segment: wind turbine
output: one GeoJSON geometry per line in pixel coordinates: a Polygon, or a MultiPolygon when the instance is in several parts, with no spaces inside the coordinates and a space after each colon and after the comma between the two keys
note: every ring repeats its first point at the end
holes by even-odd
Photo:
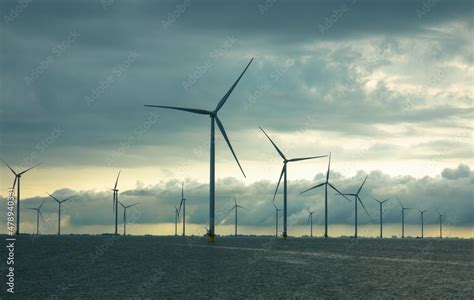
{"type": "Polygon", "coordinates": [[[325,186],[325,229],[324,238],[328,239],[328,193],[327,195],[328,186],[344,197],[344,198],[350,202],[351,202],[348,198],[329,182],[330,167],[331,159],[331,152],[329,155],[329,159],[328,168],[326,176],[326,181],[322,183],[312,187],[302,192],[301,193],[301,194],[316,188],[323,186],[325,186]]]}
{"type": "Polygon", "coordinates": [[[307,225],[310,221],[310,237],[313,237],[313,217],[312,219],[314,211],[310,211],[309,208],[307,208],[309,215],[307,223],[307,225]]]}
{"type": "Polygon", "coordinates": [[[276,203],[272,202],[273,205],[275,209],[276,215],[276,227],[275,236],[278,237],[278,219],[279,211],[283,210],[279,208],[274,204],[276,203]]]}
{"type": "Polygon", "coordinates": [[[175,236],[177,236],[177,223],[178,225],[180,211],[176,205],[174,206],[175,208],[175,236]]]}
{"type": "Polygon", "coordinates": [[[179,208],[179,211],[181,211],[181,206],[183,209],[183,231],[182,235],[185,236],[185,204],[186,199],[184,197],[184,183],[182,183],[182,187],[181,200],[179,208]]]}
{"type": "Polygon", "coordinates": [[[355,216],[355,225],[354,238],[357,238],[358,236],[358,201],[361,204],[368,216],[370,216],[361,199],[359,196],[359,194],[363,187],[368,177],[368,175],[367,175],[358,190],[355,194],[351,193],[346,193],[343,195],[350,196],[354,196],[355,206],[355,212],[354,210],[355,216]]]}
{"type": "Polygon", "coordinates": [[[417,209],[420,213],[421,221],[421,238],[424,238],[424,213],[430,209],[427,209],[423,210],[417,209]]]}
{"type": "Polygon", "coordinates": [[[37,164],[23,171],[18,173],[14,171],[14,170],[7,162],[2,159],[2,161],[11,171],[15,176],[15,178],[12,189],[14,190],[16,183],[18,183],[17,188],[17,194],[16,196],[17,200],[16,211],[17,209],[16,218],[16,233],[14,234],[19,235],[20,233],[20,186],[21,176],[30,170],[40,165],[41,164],[37,164]]]}
{"type": "Polygon", "coordinates": [[[35,210],[37,213],[37,233],[35,234],[39,235],[39,216],[41,216],[41,217],[45,223],[45,220],[41,212],[41,210],[40,210],[43,205],[47,199],[48,198],[45,198],[38,208],[29,208],[27,209],[35,210]]]}
{"type": "Polygon", "coordinates": [[[271,139],[265,131],[260,127],[261,130],[269,140],[283,160],[283,166],[276,189],[274,194],[273,201],[274,201],[282,178],[284,175],[283,190],[284,188],[283,195],[284,199],[283,208],[284,213],[283,220],[283,238],[286,239],[287,237],[287,163],[300,161],[319,158],[326,157],[328,155],[299,158],[287,159],[283,153],[278,147],[271,139]]]}
{"type": "Polygon", "coordinates": [[[118,181],[120,176],[121,170],[118,173],[115,184],[113,189],[111,189],[113,192],[113,211],[115,214],[115,235],[118,235],[118,194],[119,190],[117,189],[118,181]]]}
{"type": "Polygon", "coordinates": [[[125,206],[122,202],[118,201],[118,203],[122,206],[124,210],[123,219],[123,227],[124,225],[123,234],[125,237],[126,233],[126,225],[127,221],[126,220],[126,213],[127,209],[134,206],[138,204],[138,203],[133,204],[131,205],[125,206]]]}
{"type": "Polygon", "coordinates": [[[384,203],[390,200],[390,198],[386,199],[382,201],[379,200],[371,196],[371,198],[379,203],[379,207],[380,211],[379,213],[380,217],[380,238],[383,238],[383,220],[382,207],[384,203]]]}
{"type": "Polygon", "coordinates": [[[238,208],[246,209],[245,207],[238,205],[236,200],[234,197],[234,206],[228,211],[231,212],[234,208],[235,210],[235,236],[237,236],[238,217],[238,208]]]}
{"type": "Polygon", "coordinates": [[[76,196],[71,196],[65,199],[61,200],[58,199],[52,195],[48,193],[47,194],[58,203],[58,235],[60,235],[60,231],[61,215],[61,207],[62,203],[63,203],[75,197],[76,196]]]}
{"type": "Polygon", "coordinates": [[[241,74],[219,102],[213,111],[198,109],[178,107],[155,105],[144,105],[147,107],[154,107],[161,108],[184,111],[196,114],[207,115],[211,118],[210,139],[210,186],[209,224],[209,229],[208,233],[210,241],[214,241],[215,237],[215,127],[216,122],[224,138],[237,163],[245,178],[246,177],[228,138],[223,125],[217,115],[218,111],[221,109],[240,80],[254,59],[252,58],[241,74]]]}
{"type": "Polygon", "coordinates": [[[439,226],[440,238],[442,238],[442,218],[443,216],[439,210],[437,208],[437,211],[439,215],[439,226]]]}
{"type": "Polygon", "coordinates": [[[406,207],[404,207],[400,200],[399,200],[397,196],[396,198],[398,201],[402,209],[402,238],[406,237],[404,235],[404,222],[405,210],[409,209],[413,209],[412,208],[406,207]]]}

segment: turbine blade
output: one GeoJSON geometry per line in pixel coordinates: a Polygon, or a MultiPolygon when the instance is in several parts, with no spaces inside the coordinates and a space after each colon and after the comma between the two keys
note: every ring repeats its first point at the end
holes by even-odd
{"type": "Polygon", "coordinates": [[[387,199],[381,202],[382,203],[384,203],[392,199],[390,198],[387,199]]]}
{"type": "Polygon", "coordinates": [[[398,202],[400,205],[402,209],[406,209],[405,208],[401,202],[398,197],[395,196],[395,198],[398,202]]]}
{"type": "Polygon", "coordinates": [[[222,107],[225,103],[232,92],[236,86],[239,82],[242,77],[249,67],[253,60],[253,58],[252,58],[241,74],[228,91],[219,102],[216,107],[214,111],[214,113],[217,113],[222,107]]]}
{"type": "Polygon", "coordinates": [[[326,182],[319,184],[308,189],[303,191],[304,192],[299,193],[301,194],[313,189],[317,188],[326,184],[326,182]]]}
{"type": "Polygon", "coordinates": [[[370,217],[370,215],[362,201],[360,197],[358,195],[357,198],[359,201],[359,202],[362,206],[369,217],[370,217]]]}
{"type": "Polygon", "coordinates": [[[65,202],[73,198],[77,197],[77,195],[72,195],[74,196],[71,196],[61,201],[61,202],[65,202]]]}
{"type": "Polygon", "coordinates": [[[46,194],[47,194],[57,202],[60,203],[61,201],[57,199],[57,198],[50,194],[46,192],[46,194]]]}
{"type": "Polygon", "coordinates": [[[137,205],[140,203],[135,203],[131,205],[129,205],[125,208],[129,208],[137,205]]]}
{"type": "Polygon", "coordinates": [[[42,213],[39,209],[37,210],[43,221],[44,222],[46,222],[45,218],[44,218],[42,213]]]}
{"type": "Polygon", "coordinates": [[[223,125],[218,117],[216,116],[215,118],[218,126],[223,136],[237,163],[241,171],[245,178],[246,178],[246,176],[239,162],[230,142],[226,133],[223,125]]]}
{"type": "Polygon", "coordinates": [[[181,199],[178,210],[181,211],[182,203],[183,205],[183,200],[181,199]]]}
{"type": "Polygon", "coordinates": [[[286,158],[282,152],[277,146],[271,139],[268,135],[263,129],[262,127],[259,127],[261,130],[266,136],[270,141],[281,157],[286,161],[286,158]]]}
{"type": "Polygon", "coordinates": [[[329,156],[327,155],[323,155],[321,156],[315,156],[311,157],[299,158],[289,159],[288,162],[293,162],[306,160],[320,158],[329,156]]]}
{"type": "Polygon", "coordinates": [[[38,208],[38,209],[42,209],[41,208],[48,198],[45,198],[42,202],[38,208]]]}
{"type": "Polygon", "coordinates": [[[175,110],[184,111],[192,113],[205,115],[209,115],[212,113],[209,111],[201,109],[197,109],[180,107],[165,106],[157,105],[143,105],[146,107],[152,107],[170,109],[175,110]]]}
{"type": "Polygon", "coordinates": [[[374,197],[372,196],[370,196],[371,198],[379,203],[383,203],[385,201],[380,201],[374,197]]]}
{"type": "Polygon", "coordinates": [[[13,184],[12,189],[14,189],[16,185],[17,180],[17,176],[15,175],[14,183],[13,184]]]}
{"type": "Polygon", "coordinates": [[[330,183],[327,183],[328,185],[341,195],[347,200],[350,202],[353,202],[348,198],[335,187],[330,183]]]}
{"type": "Polygon", "coordinates": [[[307,221],[307,225],[309,223],[311,216],[312,215],[309,215],[307,221]]]}
{"type": "Polygon", "coordinates": [[[331,151],[329,155],[328,167],[327,171],[326,182],[330,181],[329,180],[330,169],[331,159],[331,151]]]}
{"type": "Polygon", "coordinates": [[[235,207],[241,208],[247,210],[248,210],[248,208],[238,205],[235,207]]]}
{"type": "Polygon", "coordinates": [[[120,201],[118,201],[119,204],[124,208],[125,208],[125,205],[120,201]]]}
{"type": "Polygon", "coordinates": [[[32,169],[37,167],[38,166],[42,164],[40,163],[37,164],[19,173],[18,175],[21,175],[27,172],[32,169]]]}
{"type": "Polygon", "coordinates": [[[359,188],[356,194],[358,195],[360,192],[366,181],[368,177],[368,175],[367,175],[364,180],[360,187],[359,188]]]}
{"type": "Polygon", "coordinates": [[[284,165],[281,172],[277,185],[275,190],[273,200],[272,200],[274,203],[276,196],[277,192],[282,178],[284,173],[285,173],[285,165],[284,165]]]}
{"type": "Polygon", "coordinates": [[[4,164],[10,169],[13,174],[18,175],[13,169],[5,160],[1,159],[4,164]]]}
{"type": "Polygon", "coordinates": [[[120,176],[121,171],[120,169],[115,183],[114,190],[117,188],[118,181],[120,176]]]}

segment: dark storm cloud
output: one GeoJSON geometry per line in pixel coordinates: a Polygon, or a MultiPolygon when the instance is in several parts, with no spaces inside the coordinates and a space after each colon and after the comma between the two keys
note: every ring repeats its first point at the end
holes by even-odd
{"type": "MultiPolygon", "coordinates": [[[[371,124],[433,123],[452,118],[472,119],[472,109],[450,105],[427,108],[415,107],[405,94],[392,91],[380,83],[371,96],[366,95],[353,64],[361,60],[369,71],[391,63],[389,56],[410,54],[400,45],[399,38],[420,38],[436,42],[438,48],[426,51],[425,57],[434,57],[443,62],[459,56],[462,61],[472,63],[472,51],[466,51],[466,42],[461,38],[444,33],[436,28],[455,21],[472,31],[472,2],[468,1],[251,1],[238,2],[223,1],[141,1],[132,3],[124,1],[32,1],[20,10],[18,1],[1,1],[3,16],[1,58],[2,74],[1,128],[2,154],[20,162],[58,127],[65,133],[51,145],[43,158],[50,165],[105,164],[109,152],[116,150],[125,140],[133,140],[133,147],[179,145],[186,133],[200,132],[204,138],[207,121],[195,116],[163,112],[153,126],[138,136],[135,129],[142,127],[151,112],[141,106],[145,103],[158,103],[213,108],[251,56],[257,58],[221,113],[229,131],[253,129],[262,124],[283,131],[300,130],[302,120],[310,116],[318,121],[308,129],[338,131],[358,135],[384,135],[371,124]],[[366,38],[385,38],[375,48],[379,49],[376,59],[364,61],[364,57],[347,42],[357,42],[366,38]],[[311,49],[315,43],[337,43],[326,48],[311,49]],[[284,62],[290,58],[293,64],[285,69],[284,62]],[[307,89],[315,88],[314,94],[309,95],[307,89]],[[190,88],[184,88],[188,82],[193,82],[190,88]]],[[[145,164],[139,161],[120,161],[121,164],[145,164]]]]}
{"type": "MultiPolygon", "coordinates": [[[[352,177],[343,177],[336,172],[332,173],[332,182],[344,192],[355,192],[367,175],[368,179],[360,195],[371,216],[367,216],[361,209],[359,216],[360,224],[378,224],[378,205],[370,196],[380,199],[393,198],[385,205],[384,218],[385,223],[400,223],[400,205],[393,197],[397,197],[408,207],[431,210],[425,217],[426,224],[437,224],[437,208],[441,211],[450,225],[472,225],[474,221],[474,207],[472,201],[472,192],[474,185],[472,174],[467,166],[462,164],[454,169],[444,169],[441,176],[417,179],[410,176],[391,176],[376,170],[368,174],[362,170],[352,177]]],[[[234,178],[225,178],[217,182],[216,199],[216,224],[232,224],[233,216],[229,212],[232,207],[234,197],[241,206],[248,208],[239,215],[240,224],[254,226],[272,226],[274,222],[274,209],[271,203],[274,190],[276,185],[267,181],[262,181],[247,185],[234,178]]],[[[180,181],[168,181],[152,186],[142,187],[120,193],[119,200],[126,204],[140,203],[138,209],[140,213],[135,223],[174,223],[174,205],[179,205],[180,197],[180,181]]],[[[112,202],[111,192],[77,191],[62,188],[53,194],[60,198],[78,195],[63,208],[63,216],[69,217],[70,224],[74,226],[97,225],[113,225],[112,202]]],[[[319,173],[313,181],[301,180],[289,181],[289,193],[288,218],[291,225],[306,225],[307,207],[316,210],[315,222],[323,225],[324,195],[323,189],[316,190],[300,195],[301,191],[321,182],[325,176],[319,173]]],[[[208,220],[208,185],[187,180],[185,186],[187,223],[206,224],[208,220]]],[[[353,204],[329,191],[329,216],[331,224],[353,224],[353,204]]],[[[58,205],[48,200],[45,205],[43,211],[48,220],[54,220],[58,205]]],[[[23,200],[23,207],[37,207],[44,197],[37,197],[23,200]]],[[[406,222],[416,224],[420,221],[415,209],[406,214],[406,222]]],[[[277,195],[276,204],[281,207],[282,197],[281,192],[277,195]]],[[[22,220],[33,222],[30,215],[25,212],[22,220]]]]}

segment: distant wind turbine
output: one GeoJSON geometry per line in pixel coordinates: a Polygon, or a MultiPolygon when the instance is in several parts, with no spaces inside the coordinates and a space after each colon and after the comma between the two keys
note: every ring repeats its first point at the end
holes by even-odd
{"type": "Polygon", "coordinates": [[[177,236],[177,228],[179,220],[179,217],[180,211],[176,205],[174,206],[175,208],[175,236],[177,236]]]}
{"type": "Polygon", "coordinates": [[[58,235],[60,235],[60,231],[61,215],[61,207],[62,203],[63,203],[75,197],[76,196],[71,196],[62,200],[57,199],[56,197],[48,193],[47,194],[58,203],[58,235]]]}
{"type": "Polygon", "coordinates": [[[329,160],[326,178],[325,182],[322,183],[312,187],[302,192],[301,193],[301,194],[316,188],[323,186],[325,186],[325,229],[324,238],[328,238],[328,197],[327,189],[328,191],[328,186],[344,197],[344,198],[350,202],[351,202],[347,197],[329,182],[330,169],[331,157],[331,152],[329,155],[329,160]]]}
{"type": "Polygon", "coordinates": [[[279,208],[274,204],[276,203],[272,202],[273,205],[275,209],[276,217],[276,221],[275,236],[278,237],[278,221],[279,211],[283,210],[279,208]]]}
{"type": "Polygon", "coordinates": [[[354,238],[357,238],[358,236],[358,201],[361,204],[368,216],[370,216],[367,210],[360,197],[359,198],[359,193],[360,193],[368,177],[368,175],[367,175],[356,193],[346,193],[343,195],[350,196],[354,196],[354,200],[355,204],[354,213],[355,218],[354,221],[355,221],[354,226],[355,226],[354,231],[354,238]]]}
{"type": "Polygon", "coordinates": [[[397,196],[396,198],[400,205],[402,210],[401,212],[402,216],[402,238],[404,238],[405,237],[404,233],[404,229],[405,221],[404,223],[405,217],[405,210],[409,209],[413,209],[412,208],[406,207],[404,207],[400,200],[399,200],[397,196]]]}
{"type": "Polygon", "coordinates": [[[153,107],[177,110],[188,112],[196,114],[207,115],[211,118],[210,141],[210,190],[209,221],[209,231],[208,233],[210,241],[214,241],[215,237],[215,130],[214,128],[216,123],[236,161],[245,178],[246,176],[240,164],[228,138],[223,125],[217,115],[218,111],[221,109],[240,80],[254,59],[252,58],[241,74],[219,102],[213,111],[198,109],[178,107],[155,105],[144,105],[147,107],[153,107]]]}
{"type": "Polygon", "coordinates": [[[181,211],[181,206],[183,209],[183,231],[182,235],[185,236],[185,224],[186,220],[185,209],[185,203],[186,199],[184,197],[184,183],[182,183],[181,200],[179,208],[179,211],[181,211]]]}
{"type": "Polygon", "coordinates": [[[437,211],[439,215],[439,237],[442,238],[442,218],[443,216],[439,210],[437,208],[437,211]]]}
{"type": "Polygon", "coordinates": [[[283,238],[286,239],[287,237],[287,163],[319,158],[326,157],[328,155],[308,157],[298,158],[287,159],[283,153],[264,130],[260,127],[261,130],[269,140],[283,160],[283,166],[274,194],[273,201],[274,201],[282,178],[284,175],[283,190],[283,215],[284,213],[283,220],[283,238]]]}
{"type": "Polygon", "coordinates": [[[379,200],[374,197],[371,196],[373,200],[377,201],[379,203],[379,207],[380,211],[379,210],[380,224],[380,238],[383,238],[383,218],[382,207],[384,203],[390,200],[390,198],[386,199],[382,201],[379,200]]]}
{"type": "Polygon", "coordinates": [[[421,238],[424,238],[424,213],[428,211],[429,209],[422,210],[418,209],[419,213],[420,211],[421,223],[421,238]]]}
{"type": "Polygon", "coordinates": [[[124,211],[123,218],[123,227],[124,225],[123,232],[124,237],[126,234],[126,226],[127,222],[126,215],[127,209],[134,206],[138,204],[139,203],[137,203],[130,205],[127,206],[122,203],[123,202],[118,201],[118,203],[122,206],[124,211]]]}
{"type": "Polygon", "coordinates": [[[16,183],[18,183],[17,188],[17,192],[16,196],[17,200],[16,209],[17,210],[16,215],[16,233],[14,234],[19,235],[20,233],[20,186],[21,176],[30,170],[40,165],[41,164],[37,164],[23,171],[18,173],[14,171],[14,170],[7,162],[2,159],[2,161],[11,171],[15,176],[15,178],[12,189],[14,190],[16,183]]]}
{"type": "Polygon", "coordinates": [[[121,170],[120,170],[117,176],[115,184],[113,189],[111,189],[113,192],[113,211],[115,214],[115,235],[118,235],[118,194],[119,190],[117,189],[118,181],[120,176],[121,170]]]}
{"type": "Polygon", "coordinates": [[[37,233],[35,234],[39,235],[39,218],[41,215],[41,219],[42,218],[44,222],[46,222],[41,212],[41,209],[47,199],[46,197],[42,202],[38,208],[30,208],[28,209],[35,210],[37,213],[37,233]]]}
{"type": "Polygon", "coordinates": [[[237,236],[238,219],[238,208],[246,209],[245,207],[238,205],[236,200],[234,197],[234,206],[228,211],[231,212],[233,210],[235,210],[235,225],[234,223],[235,229],[235,236],[237,236]]]}
{"type": "Polygon", "coordinates": [[[309,214],[307,224],[310,222],[310,237],[313,237],[313,215],[314,211],[309,210],[309,208],[307,208],[309,214]]]}

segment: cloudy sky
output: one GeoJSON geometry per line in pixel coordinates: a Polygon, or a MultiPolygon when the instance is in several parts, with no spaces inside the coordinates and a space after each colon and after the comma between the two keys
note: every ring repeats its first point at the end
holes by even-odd
{"type": "MultiPolygon", "coordinates": [[[[189,201],[188,223],[206,224],[208,211],[209,119],[205,116],[147,108],[143,104],[157,104],[213,109],[253,56],[254,61],[219,114],[247,176],[243,178],[220,133],[216,137],[217,210],[222,224],[232,224],[225,213],[234,196],[250,209],[239,219],[247,226],[273,226],[272,194],[281,168],[281,159],[257,127],[262,126],[289,157],[332,154],[332,179],[342,189],[351,193],[369,175],[363,195],[372,217],[361,215],[361,222],[369,224],[377,215],[377,205],[369,196],[384,198],[397,196],[410,207],[434,208],[426,222],[437,223],[436,207],[452,219],[453,226],[468,228],[474,223],[473,134],[473,1],[290,1],[272,0],[250,1],[134,1],[109,0],[95,1],[1,1],[1,68],[0,135],[1,157],[20,170],[40,162],[41,166],[23,175],[22,192],[25,205],[36,206],[48,192],[60,196],[79,195],[65,212],[65,225],[72,230],[86,226],[111,227],[111,188],[118,170],[122,170],[120,186],[124,202],[140,201],[142,214],[135,219],[138,224],[169,223],[173,221],[173,205],[179,199],[179,183],[184,180],[189,201]]],[[[293,164],[289,168],[289,217],[294,226],[306,224],[306,207],[322,210],[322,190],[299,196],[300,191],[320,182],[327,167],[327,158],[293,164]]],[[[331,195],[331,223],[349,226],[353,221],[353,206],[331,195]]],[[[13,178],[8,169],[1,166],[0,194],[4,199],[13,178]]],[[[386,220],[390,223],[399,223],[399,207],[394,205],[386,220]]],[[[34,215],[25,210],[23,221],[32,230],[34,215]]],[[[54,218],[55,204],[51,201],[45,205],[45,213],[54,218]]],[[[417,213],[412,211],[408,223],[420,222],[417,213]]]]}

